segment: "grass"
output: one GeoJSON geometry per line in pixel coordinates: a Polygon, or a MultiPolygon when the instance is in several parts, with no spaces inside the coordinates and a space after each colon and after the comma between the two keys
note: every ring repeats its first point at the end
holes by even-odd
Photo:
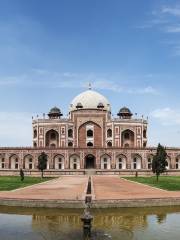
{"type": "Polygon", "coordinates": [[[0,191],[4,191],[13,190],[15,189],[24,187],[39,183],[52,179],[53,178],[46,178],[48,177],[42,179],[39,177],[27,177],[25,176],[24,180],[22,183],[19,176],[0,176],[0,191]]]}
{"type": "Polygon", "coordinates": [[[160,188],[165,190],[174,191],[180,191],[180,176],[160,176],[159,178],[159,182],[156,181],[156,177],[154,176],[152,177],[124,177],[125,179],[141,183],[155,187],[160,188]]]}

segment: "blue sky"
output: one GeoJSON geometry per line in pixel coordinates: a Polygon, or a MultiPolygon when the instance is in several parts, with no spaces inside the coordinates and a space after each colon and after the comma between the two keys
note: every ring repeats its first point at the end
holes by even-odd
{"type": "Polygon", "coordinates": [[[180,146],[180,103],[179,99],[180,79],[180,1],[110,0],[32,0],[0,0],[0,146],[30,146],[32,141],[31,116],[41,115],[48,112],[52,106],[59,106],[66,117],[68,110],[68,106],[74,96],[87,89],[88,82],[92,83],[93,88],[107,97],[112,105],[112,112],[114,117],[121,106],[128,106],[132,112],[149,117],[149,145],[155,145],[159,142],[169,146],[180,146]]]}

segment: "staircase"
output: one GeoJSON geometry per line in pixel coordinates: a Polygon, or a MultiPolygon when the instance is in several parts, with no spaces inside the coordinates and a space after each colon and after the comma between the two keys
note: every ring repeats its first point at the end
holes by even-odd
{"type": "Polygon", "coordinates": [[[96,170],[94,169],[85,169],[85,175],[92,176],[92,175],[96,175],[96,170]]]}

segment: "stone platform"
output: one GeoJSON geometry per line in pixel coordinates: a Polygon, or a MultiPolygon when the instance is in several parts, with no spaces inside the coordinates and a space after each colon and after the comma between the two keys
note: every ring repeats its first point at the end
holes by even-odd
{"type": "MultiPolygon", "coordinates": [[[[133,182],[118,177],[120,176],[91,176],[91,185],[92,207],[132,207],[159,206],[180,205],[180,191],[172,191],[174,192],[159,189],[142,184],[133,182]]],[[[0,205],[17,206],[34,207],[79,208],[84,208],[89,176],[80,176],[63,176],[59,178],[24,188],[11,191],[0,192],[0,205]]]]}

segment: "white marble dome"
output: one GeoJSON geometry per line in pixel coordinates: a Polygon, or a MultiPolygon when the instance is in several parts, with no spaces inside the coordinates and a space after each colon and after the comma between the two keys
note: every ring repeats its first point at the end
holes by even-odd
{"type": "Polygon", "coordinates": [[[78,109],[78,107],[82,109],[100,109],[100,108],[104,110],[111,111],[111,107],[109,102],[104,96],[97,92],[93,90],[89,89],[89,90],[83,92],[77,96],[73,99],[70,105],[70,111],[73,111],[78,109]],[[103,105],[103,109],[102,107],[103,105]]]}

